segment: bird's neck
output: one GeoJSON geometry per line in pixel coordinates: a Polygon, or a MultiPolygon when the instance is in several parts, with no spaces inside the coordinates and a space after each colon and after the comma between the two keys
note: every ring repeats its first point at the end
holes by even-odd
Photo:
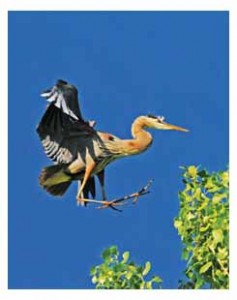
{"type": "Polygon", "coordinates": [[[125,150],[126,148],[126,153],[127,155],[138,154],[144,151],[150,146],[152,142],[152,138],[151,134],[144,129],[147,126],[146,121],[143,117],[140,117],[136,118],[132,125],[131,130],[131,134],[132,132],[133,139],[127,140],[125,140],[126,145],[125,150]]]}

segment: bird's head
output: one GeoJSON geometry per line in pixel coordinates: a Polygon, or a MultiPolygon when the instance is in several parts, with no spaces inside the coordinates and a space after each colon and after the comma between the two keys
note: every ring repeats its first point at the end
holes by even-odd
{"type": "Polygon", "coordinates": [[[188,130],[184,128],[174,125],[170,124],[166,122],[165,123],[165,118],[162,116],[156,116],[149,114],[143,118],[146,124],[146,128],[147,127],[160,130],[175,130],[179,131],[188,132],[188,130]]]}

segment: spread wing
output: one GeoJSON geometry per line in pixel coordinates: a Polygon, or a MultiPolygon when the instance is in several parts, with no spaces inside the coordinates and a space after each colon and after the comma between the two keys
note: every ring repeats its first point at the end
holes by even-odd
{"type": "MultiPolygon", "coordinates": [[[[93,138],[98,138],[96,132],[93,128],[94,125],[84,121],[82,117],[78,101],[78,93],[75,87],[62,80],[58,80],[54,87],[42,93],[41,96],[45,97],[50,103],[37,128],[37,132],[39,136],[46,155],[52,160],[58,164],[67,164],[73,161],[77,156],[79,151],[87,146],[92,146],[93,138]]],[[[84,196],[87,198],[91,194],[94,199],[95,195],[95,180],[92,176],[87,182],[84,191],[84,196]]],[[[63,184],[63,194],[69,185],[64,188],[63,184]]],[[[62,194],[60,187],[58,194],[62,194]]],[[[99,173],[104,174],[104,169],[99,173]]]]}
{"type": "Polygon", "coordinates": [[[52,102],[48,107],[39,124],[37,128],[37,132],[40,138],[45,152],[48,157],[55,162],[60,164],[64,163],[65,164],[72,162],[77,156],[78,152],[84,145],[88,145],[89,141],[93,139],[91,138],[96,135],[96,132],[88,123],[81,119],[75,119],[69,115],[64,113],[62,109],[54,105],[52,102]]]}
{"type": "MultiPolygon", "coordinates": [[[[45,97],[50,103],[37,128],[37,132],[41,140],[46,155],[52,160],[58,164],[67,164],[73,161],[78,156],[78,152],[85,153],[85,148],[92,149],[93,140],[98,139],[98,136],[96,132],[93,128],[94,124],[93,122],[86,122],[82,117],[78,101],[78,92],[75,87],[62,80],[58,80],[54,87],[42,93],[41,96],[45,97]]],[[[94,199],[95,195],[95,182],[94,177],[90,177],[84,189],[84,196],[87,198],[90,193],[94,199]]],[[[104,175],[104,170],[102,170],[100,175],[104,175]]]]}

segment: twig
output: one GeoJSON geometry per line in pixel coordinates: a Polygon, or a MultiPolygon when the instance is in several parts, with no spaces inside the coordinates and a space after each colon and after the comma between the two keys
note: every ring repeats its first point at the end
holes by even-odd
{"type": "Polygon", "coordinates": [[[134,204],[137,202],[138,198],[147,194],[150,193],[149,188],[151,187],[153,180],[150,180],[142,189],[137,192],[131,194],[127,196],[122,197],[111,201],[103,201],[102,204],[104,205],[97,207],[98,209],[111,208],[117,211],[121,211],[120,212],[123,210],[118,209],[117,206],[122,206],[128,203],[128,200],[133,199],[132,203],[134,204]]]}

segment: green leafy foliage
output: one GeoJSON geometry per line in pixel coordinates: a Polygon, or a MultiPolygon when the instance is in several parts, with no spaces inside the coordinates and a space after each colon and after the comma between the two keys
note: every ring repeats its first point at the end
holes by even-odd
{"type": "Polygon", "coordinates": [[[119,257],[119,252],[116,246],[112,246],[105,249],[102,254],[103,263],[100,265],[91,268],[92,281],[95,285],[96,289],[153,289],[154,287],[159,288],[162,281],[159,276],[153,276],[148,282],[143,277],[147,276],[150,271],[151,267],[151,262],[146,262],[145,266],[141,266],[135,265],[135,263],[129,260],[130,254],[128,251],[124,252],[121,259],[119,257]]]}
{"type": "Polygon", "coordinates": [[[187,267],[185,271],[186,276],[186,280],[180,282],[180,288],[193,288],[197,289],[203,287],[207,287],[217,289],[227,289],[229,285],[229,204],[228,198],[229,196],[229,174],[228,170],[211,174],[206,171],[195,166],[184,167],[183,180],[185,186],[184,190],[179,193],[180,205],[180,209],[178,217],[174,221],[174,225],[177,229],[183,243],[182,258],[187,261],[187,267]]]}

